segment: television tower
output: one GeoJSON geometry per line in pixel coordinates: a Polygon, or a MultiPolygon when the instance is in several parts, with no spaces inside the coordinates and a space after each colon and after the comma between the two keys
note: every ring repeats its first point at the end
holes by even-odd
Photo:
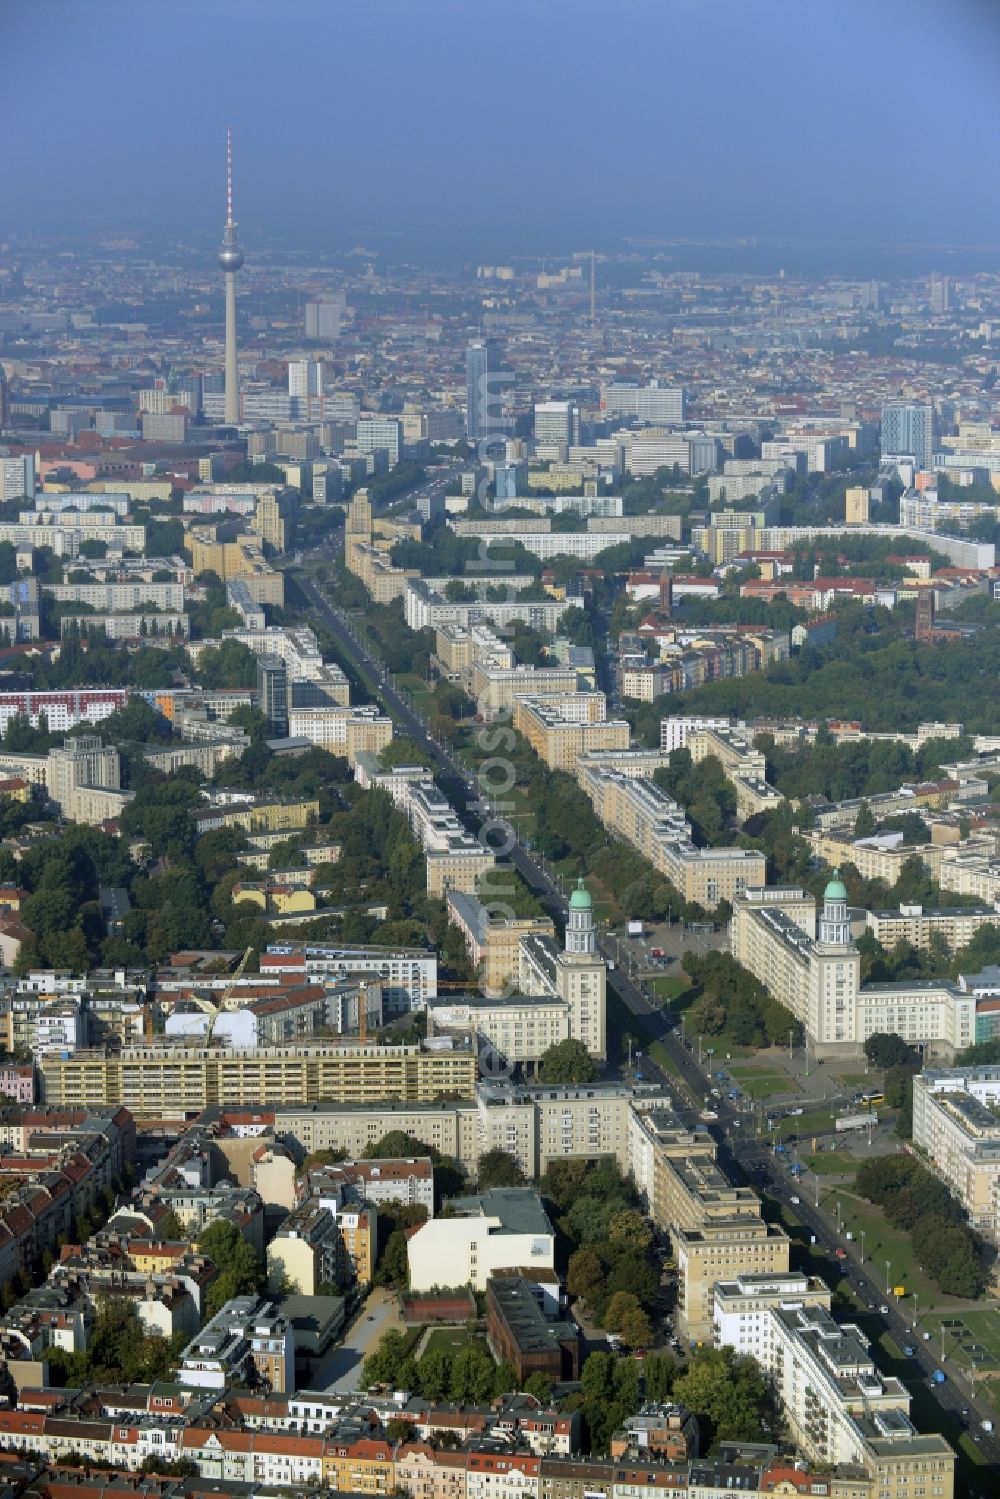
{"type": "Polygon", "coordinates": [[[223,240],[219,253],[218,261],[225,274],[226,309],[225,316],[225,422],[233,426],[239,422],[240,414],[236,331],[236,272],[244,265],[244,255],[237,238],[237,226],[233,218],[232,172],[232,132],[227,127],[227,211],[223,240]]]}

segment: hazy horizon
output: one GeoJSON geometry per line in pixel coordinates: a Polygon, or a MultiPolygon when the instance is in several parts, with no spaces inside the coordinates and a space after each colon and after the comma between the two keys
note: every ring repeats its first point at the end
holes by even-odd
{"type": "Polygon", "coordinates": [[[762,247],[785,244],[800,261],[863,275],[863,246],[924,272],[929,250],[967,247],[953,267],[1000,263],[1000,200],[986,188],[995,178],[1000,102],[993,78],[1000,58],[1000,8],[980,0],[590,0],[509,0],[501,6],[470,0],[173,0],[169,6],[137,6],[122,0],[0,0],[0,29],[8,86],[2,239],[37,233],[132,233],[201,251],[217,239],[223,220],[225,127],[233,125],[236,156],[236,213],[245,242],[341,253],[368,240],[391,261],[559,254],[590,243],[609,250],[631,240],[730,241],[730,259],[752,262],[762,247]]]}

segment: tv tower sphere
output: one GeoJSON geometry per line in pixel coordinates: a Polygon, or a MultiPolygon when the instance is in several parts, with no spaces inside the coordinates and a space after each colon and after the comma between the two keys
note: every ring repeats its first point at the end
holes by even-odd
{"type": "Polygon", "coordinates": [[[218,264],[222,270],[235,272],[244,266],[244,254],[242,248],[237,244],[224,242],[219,251],[218,258],[218,264]]]}

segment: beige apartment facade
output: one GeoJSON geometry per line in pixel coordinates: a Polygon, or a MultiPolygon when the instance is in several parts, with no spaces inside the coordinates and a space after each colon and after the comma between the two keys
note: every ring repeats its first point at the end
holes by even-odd
{"type": "Polygon", "coordinates": [[[913,1142],[922,1149],[968,1213],[970,1224],[994,1243],[1000,1242],[1000,1112],[1000,1068],[985,1067],[927,1070],[915,1076],[913,1092],[913,1142]]]}
{"type": "MultiPolygon", "coordinates": [[[[540,699],[518,698],[514,702],[513,726],[523,735],[539,757],[551,769],[574,773],[578,756],[591,751],[628,749],[631,735],[630,725],[624,720],[607,720],[602,717],[579,720],[565,716],[559,705],[563,700],[551,705],[540,699]]],[[[603,694],[575,694],[581,701],[591,698],[600,699],[600,708],[604,706],[603,694]]]]}
{"type": "Polygon", "coordinates": [[[625,839],[689,901],[711,910],[724,900],[732,904],[745,889],[762,883],[766,875],[766,859],[760,852],[738,848],[697,848],[692,841],[690,826],[678,804],[649,779],[591,764],[580,767],[579,779],[603,825],[625,839]]]}
{"type": "Polygon", "coordinates": [[[377,1104],[390,1100],[421,1102],[443,1097],[472,1098],[478,1071],[478,1056],[469,1045],[429,1052],[414,1046],[316,1045],[229,1049],[166,1045],[123,1047],[119,1053],[93,1050],[49,1054],[39,1060],[40,1089],[43,1102],[58,1107],[105,1107],[109,1102],[122,1103],[136,1118],[180,1118],[195,1115],[212,1104],[230,1107],[271,1104],[284,1099],[309,1101],[332,1100],[377,1104]]]}

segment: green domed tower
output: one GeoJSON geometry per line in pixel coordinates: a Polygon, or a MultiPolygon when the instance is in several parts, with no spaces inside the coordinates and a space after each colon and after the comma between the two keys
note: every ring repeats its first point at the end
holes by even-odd
{"type": "Polygon", "coordinates": [[[848,915],[846,887],[840,877],[840,869],[834,869],[832,877],[825,888],[823,909],[819,924],[819,942],[826,945],[841,946],[851,946],[851,933],[848,915]]]}
{"type": "Polygon", "coordinates": [[[565,931],[565,952],[571,954],[594,955],[596,951],[596,934],[594,924],[592,899],[581,876],[569,900],[569,913],[565,931]]]}

